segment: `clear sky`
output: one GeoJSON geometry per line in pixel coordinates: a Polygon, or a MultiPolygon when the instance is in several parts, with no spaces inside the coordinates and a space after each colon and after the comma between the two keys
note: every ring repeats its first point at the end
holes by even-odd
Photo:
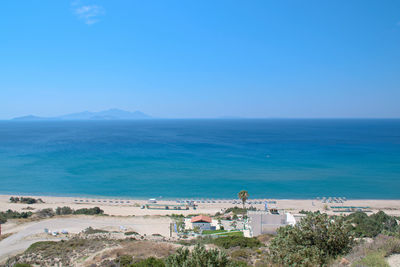
{"type": "Polygon", "coordinates": [[[50,116],[87,110],[96,111],[112,108],[118,108],[132,111],[139,110],[153,116],[172,118],[238,116],[243,117],[400,117],[400,0],[338,0],[334,1],[238,0],[179,0],[118,0],[78,1],[46,0],[36,1],[6,0],[0,2],[0,120],[30,114],[41,116],[50,116]]]}

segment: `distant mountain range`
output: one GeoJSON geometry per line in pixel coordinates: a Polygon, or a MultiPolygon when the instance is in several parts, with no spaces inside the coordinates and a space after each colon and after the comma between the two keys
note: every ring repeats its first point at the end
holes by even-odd
{"type": "Polygon", "coordinates": [[[31,115],[15,118],[11,120],[19,121],[31,121],[50,120],[54,121],[55,120],[110,120],[132,120],[149,119],[152,117],[142,112],[138,111],[131,112],[118,109],[110,109],[104,111],[96,112],[92,112],[86,111],[78,113],[74,113],[60,116],[56,117],[40,117],[31,115]]]}

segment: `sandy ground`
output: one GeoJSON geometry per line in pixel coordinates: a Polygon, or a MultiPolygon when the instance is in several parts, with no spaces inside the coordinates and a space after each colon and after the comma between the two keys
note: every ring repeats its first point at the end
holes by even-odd
{"type": "Polygon", "coordinates": [[[60,240],[60,238],[55,238],[50,235],[44,233],[45,228],[52,232],[66,230],[70,233],[78,233],[90,226],[90,227],[98,229],[103,229],[111,231],[118,230],[119,232],[121,225],[128,231],[134,231],[143,235],[160,234],[168,238],[169,234],[169,228],[171,220],[165,217],[159,218],[137,217],[115,217],[93,216],[70,216],[72,217],[55,218],[39,221],[21,224],[11,223],[6,223],[3,227],[3,233],[14,233],[14,234],[0,242],[0,262],[9,256],[23,251],[33,243],[46,240],[60,240]]]}
{"type": "Polygon", "coordinates": [[[391,267],[400,267],[400,254],[395,254],[388,257],[387,261],[390,266],[391,267]]]}
{"type": "MultiPolygon", "coordinates": [[[[0,260],[4,260],[6,257],[25,250],[30,244],[42,240],[53,239],[53,237],[43,234],[44,228],[48,228],[52,231],[60,231],[64,229],[72,233],[77,233],[89,227],[109,230],[116,229],[123,226],[130,230],[135,231],[141,234],[151,235],[156,233],[165,236],[169,236],[169,223],[172,221],[164,215],[175,214],[182,214],[186,215],[195,214],[208,214],[213,215],[217,212],[220,212],[227,208],[242,205],[237,203],[232,203],[233,200],[213,200],[217,203],[196,203],[198,206],[196,210],[190,208],[190,210],[160,210],[142,209],[141,205],[146,204],[147,200],[108,199],[36,196],[30,196],[34,198],[40,198],[46,203],[27,205],[28,204],[12,203],[9,202],[10,195],[0,195],[0,211],[5,211],[9,209],[19,211],[25,211],[28,206],[35,211],[46,208],[51,208],[56,209],[57,207],[68,206],[74,209],[85,208],[89,208],[97,206],[104,210],[111,217],[101,216],[74,216],[58,218],[58,217],[41,221],[25,223],[21,224],[11,220],[2,226],[2,233],[15,233],[11,236],[1,241],[0,242],[0,260]]],[[[331,203],[325,203],[315,200],[277,200],[275,208],[296,214],[301,210],[312,211],[320,211],[334,214],[331,210],[325,211],[324,206],[368,206],[374,212],[381,210],[392,215],[400,216],[400,200],[347,200],[343,204],[331,203]]],[[[169,201],[159,200],[158,203],[176,204],[176,201],[169,201]]],[[[264,204],[250,204],[259,209],[264,209],[264,204]]],[[[251,198],[249,201],[255,202],[251,198]]]]}
{"type": "MultiPolygon", "coordinates": [[[[98,206],[105,211],[106,214],[118,216],[132,216],[157,215],[180,214],[188,215],[191,214],[214,214],[230,207],[239,206],[242,204],[232,204],[232,200],[225,200],[220,203],[220,200],[215,200],[216,203],[196,203],[198,206],[196,210],[191,209],[189,210],[161,210],[141,209],[140,205],[147,204],[146,200],[111,199],[87,198],[32,196],[34,198],[40,198],[46,203],[27,205],[28,204],[10,203],[10,195],[0,195],[0,211],[4,211],[8,209],[19,211],[24,211],[28,206],[35,209],[33,211],[45,208],[55,208],[63,206],[68,206],[74,209],[87,208],[98,206]]],[[[375,212],[382,210],[389,214],[393,215],[400,216],[400,200],[348,200],[343,203],[324,203],[314,200],[298,200],[282,199],[277,201],[276,207],[292,213],[297,213],[302,210],[311,211],[324,211],[324,206],[368,206],[375,212]]],[[[167,201],[159,200],[158,203],[163,203],[176,204],[176,201],[167,201]]],[[[264,208],[263,204],[250,205],[260,209],[264,208]]],[[[326,212],[333,214],[330,210],[326,212]]],[[[250,198],[249,201],[255,201],[250,198]]],[[[250,206],[248,203],[246,206],[250,206]]]]}

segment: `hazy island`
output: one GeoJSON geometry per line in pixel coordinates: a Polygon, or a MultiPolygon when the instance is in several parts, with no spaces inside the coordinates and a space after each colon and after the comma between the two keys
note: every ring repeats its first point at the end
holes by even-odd
{"type": "Polygon", "coordinates": [[[98,112],[93,112],[87,111],[76,113],[68,114],[60,116],[52,117],[42,117],[31,115],[13,118],[12,121],[66,121],[89,120],[137,120],[148,119],[152,118],[152,117],[140,111],[136,111],[132,112],[119,109],[111,109],[98,112]]]}

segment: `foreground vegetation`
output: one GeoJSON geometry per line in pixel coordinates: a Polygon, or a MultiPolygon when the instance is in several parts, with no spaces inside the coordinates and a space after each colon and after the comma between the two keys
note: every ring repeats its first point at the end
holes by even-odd
{"type": "Polygon", "coordinates": [[[73,210],[72,208],[65,206],[63,207],[57,207],[56,212],[55,210],[56,215],[68,215],[72,214],[79,215],[81,214],[86,215],[103,215],[104,213],[104,211],[98,207],[90,208],[80,208],[82,209],[73,210]]]}
{"type": "Polygon", "coordinates": [[[13,211],[9,209],[5,212],[0,212],[0,224],[6,223],[8,219],[19,219],[23,218],[23,219],[31,217],[33,213],[31,212],[19,212],[13,211]]]}
{"type": "Polygon", "coordinates": [[[330,260],[335,258],[339,255],[349,252],[354,242],[354,238],[352,233],[350,224],[345,221],[343,217],[338,217],[333,220],[327,214],[311,213],[294,226],[279,227],[277,237],[273,238],[269,247],[270,251],[270,257],[272,262],[286,266],[319,266],[326,265],[330,260]]]}
{"type": "MultiPolygon", "coordinates": [[[[276,235],[265,235],[254,238],[248,238],[241,236],[205,236],[194,239],[178,241],[180,243],[145,241],[137,232],[127,232],[124,239],[119,240],[108,238],[111,233],[103,230],[88,228],[78,236],[67,241],[53,242],[41,242],[33,244],[26,252],[10,261],[8,267],[16,263],[25,263],[43,266],[53,266],[59,262],[66,266],[74,265],[77,261],[81,262],[86,260],[86,266],[98,266],[159,267],[182,266],[190,267],[211,266],[221,267],[244,266],[355,266],[387,266],[386,258],[391,255],[400,253],[400,231],[397,219],[382,212],[377,213],[369,216],[363,213],[355,213],[348,216],[329,216],[325,214],[308,212],[304,219],[294,226],[286,226],[279,229],[276,235]],[[91,255],[98,255],[89,260],[91,255]]],[[[70,209],[61,208],[56,210],[56,214],[74,214],[70,209]]]]}
{"type": "Polygon", "coordinates": [[[400,239],[392,236],[379,235],[372,240],[368,242],[364,241],[360,242],[352,249],[350,253],[344,256],[344,258],[353,263],[354,266],[389,266],[386,261],[386,258],[394,254],[400,254],[400,239]]]}
{"type": "Polygon", "coordinates": [[[9,199],[11,203],[16,203],[29,204],[44,203],[44,201],[40,198],[37,199],[29,197],[10,197],[10,199],[9,199]]]}
{"type": "Polygon", "coordinates": [[[55,212],[52,208],[41,209],[34,213],[29,211],[27,212],[19,212],[10,210],[10,209],[4,212],[0,212],[0,224],[4,224],[10,219],[26,219],[31,217],[35,217],[39,219],[52,217],[56,215],[68,215],[72,214],[77,215],[104,215],[104,211],[98,207],[90,208],[85,208],[74,210],[69,207],[58,207],[55,212]]]}
{"type": "Polygon", "coordinates": [[[400,219],[386,214],[382,211],[376,213],[369,216],[365,213],[361,212],[356,212],[349,215],[345,217],[345,220],[349,222],[353,225],[352,230],[356,237],[375,237],[380,234],[395,236],[400,236],[400,227],[396,220],[400,219]]]}

